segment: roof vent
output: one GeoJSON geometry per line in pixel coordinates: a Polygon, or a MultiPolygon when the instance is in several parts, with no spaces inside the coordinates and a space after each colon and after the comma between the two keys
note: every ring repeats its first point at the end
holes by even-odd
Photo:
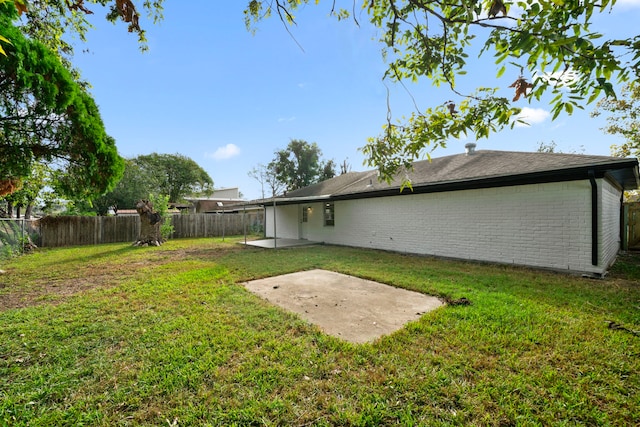
{"type": "Polygon", "coordinates": [[[465,151],[466,155],[471,155],[475,153],[476,145],[476,143],[471,142],[466,144],[465,145],[465,151]]]}

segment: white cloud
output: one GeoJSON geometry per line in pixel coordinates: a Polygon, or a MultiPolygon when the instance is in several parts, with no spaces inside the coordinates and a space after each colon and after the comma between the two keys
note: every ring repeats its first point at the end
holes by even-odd
{"type": "Polygon", "coordinates": [[[290,116],[292,117],[282,117],[278,119],[278,122],[291,122],[296,120],[296,117],[294,116],[290,116]]]}
{"type": "MultiPolygon", "coordinates": [[[[531,125],[541,123],[545,121],[550,115],[550,113],[544,109],[524,107],[516,119],[521,120],[531,125]]],[[[525,127],[528,125],[520,123],[516,123],[516,127],[525,127]]]]}
{"type": "Polygon", "coordinates": [[[240,154],[240,148],[235,145],[230,143],[222,147],[220,147],[213,153],[207,153],[206,156],[212,158],[216,160],[222,160],[231,158],[240,154]]]}

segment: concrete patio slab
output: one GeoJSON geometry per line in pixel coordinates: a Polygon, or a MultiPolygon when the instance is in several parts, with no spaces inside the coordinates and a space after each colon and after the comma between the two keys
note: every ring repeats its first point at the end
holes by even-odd
{"type": "Polygon", "coordinates": [[[376,282],[325,270],[317,269],[251,281],[244,284],[248,290],[274,304],[298,314],[304,319],[318,326],[326,333],[354,343],[369,342],[400,329],[408,322],[418,320],[422,315],[443,305],[442,301],[435,297],[394,287],[376,282]]]}

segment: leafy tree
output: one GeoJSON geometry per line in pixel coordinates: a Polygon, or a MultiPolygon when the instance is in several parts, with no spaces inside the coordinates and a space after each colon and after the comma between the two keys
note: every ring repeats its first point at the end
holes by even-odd
{"type": "Polygon", "coordinates": [[[334,160],[330,159],[322,164],[322,167],[320,175],[318,181],[323,181],[332,178],[336,176],[336,165],[334,160]]]}
{"type": "Polygon", "coordinates": [[[193,160],[185,156],[178,154],[162,154],[152,153],[152,154],[139,156],[134,160],[144,175],[150,179],[152,193],[168,195],[171,202],[178,202],[188,195],[210,195],[213,191],[213,182],[207,172],[203,169],[193,160]]]}
{"type": "Polygon", "coordinates": [[[275,152],[275,158],[267,167],[280,183],[284,185],[288,191],[294,190],[300,188],[313,184],[325,179],[335,176],[335,166],[332,160],[325,162],[321,161],[321,157],[322,153],[316,143],[311,143],[301,140],[291,140],[286,149],[275,152]]]}
{"type": "MultiPolygon", "coordinates": [[[[362,7],[367,19],[380,30],[383,57],[389,62],[384,78],[397,82],[429,79],[434,85],[450,87],[452,101],[437,100],[430,108],[415,112],[404,122],[393,123],[390,115],[382,135],[371,139],[362,149],[369,165],[379,167],[382,179],[390,179],[398,170],[425,154],[426,150],[444,145],[448,139],[465,135],[479,139],[513,125],[520,110],[518,100],[542,100],[550,103],[554,118],[563,113],[571,114],[574,110],[594,101],[601,95],[614,96],[614,83],[637,80],[640,67],[640,37],[636,34],[618,38],[605,37],[593,28],[593,22],[604,19],[617,5],[616,0],[590,1],[526,0],[453,0],[449,2],[426,0],[363,0],[362,7]],[[493,56],[498,67],[496,77],[508,77],[508,84],[479,81],[476,91],[462,92],[460,82],[467,71],[470,56],[493,56]],[[500,95],[496,86],[510,86],[514,96],[511,100],[500,95]]],[[[63,34],[75,33],[83,37],[88,27],[86,16],[90,9],[83,0],[35,0],[27,7],[25,32],[63,53],[71,47],[61,42],[63,34]]],[[[87,4],[98,4],[110,7],[109,20],[124,20],[144,44],[144,33],[139,24],[139,9],[144,9],[156,20],[162,18],[162,0],[139,2],[128,0],[87,0],[87,4]]],[[[250,28],[264,18],[275,14],[287,25],[294,24],[296,8],[307,6],[310,0],[248,0],[245,12],[246,25],[250,28]]],[[[344,8],[338,8],[338,2],[332,2],[330,13],[340,20],[351,16],[356,23],[361,15],[357,11],[357,2],[353,0],[344,8]]]]}
{"type": "MultiPolygon", "coordinates": [[[[389,180],[401,169],[423,155],[427,147],[443,146],[449,138],[466,135],[480,139],[514,124],[520,109],[515,102],[522,100],[542,100],[550,102],[553,118],[595,101],[601,95],[614,96],[614,82],[637,80],[640,68],[640,36],[636,35],[616,39],[604,37],[592,28],[595,19],[604,19],[616,5],[616,0],[604,0],[600,2],[543,0],[534,1],[472,0],[433,1],[401,0],[365,0],[362,5],[369,21],[381,31],[382,53],[389,63],[384,78],[394,81],[417,81],[426,77],[435,85],[449,87],[455,100],[439,102],[423,111],[416,111],[403,123],[393,124],[390,117],[382,135],[371,140],[362,149],[369,165],[378,167],[382,178],[389,180]],[[469,93],[459,91],[459,80],[468,71],[469,55],[479,56],[493,56],[498,67],[496,78],[509,76],[514,95],[512,100],[499,96],[495,81],[478,82],[481,86],[469,93]]],[[[312,2],[308,0],[250,0],[245,11],[246,24],[249,28],[265,17],[275,14],[286,24],[295,24],[295,10],[312,2]]],[[[357,20],[356,1],[349,3],[353,12],[338,8],[333,1],[330,13],[340,19],[350,16],[357,20]]]]}
{"type": "MultiPolygon", "coordinates": [[[[137,2],[130,0],[88,0],[85,4],[85,0],[20,0],[0,0],[0,4],[13,2],[22,15],[22,30],[30,37],[41,42],[58,54],[62,59],[72,55],[73,51],[72,43],[64,37],[78,38],[84,42],[87,31],[92,27],[87,18],[94,13],[92,5],[99,5],[108,7],[108,13],[106,19],[112,22],[122,21],[126,23],[129,32],[136,34],[142,50],[147,50],[145,30],[140,26],[140,9],[144,10],[154,23],[162,19],[163,7],[164,0],[137,2]],[[141,6],[137,8],[136,3],[141,6]]],[[[12,36],[0,29],[0,41],[9,44],[13,42],[12,36]]]]}
{"type": "Polygon", "coordinates": [[[79,198],[87,198],[104,192],[112,188],[122,174],[124,164],[117,152],[114,140],[106,134],[97,106],[91,97],[75,82],[70,73],[50,50],[40,43],[23,36],[11,22],[16,16],[13,4],[0,4],[0,26],[11,41],[5,48],[7,56],[0,56],[0,159],[0,182],[14,182],[28,176],[35,162],[50,162],[57,170],[56,187],[61,193],[79,198]]]}
{"type": "MultiPolygon", "coordinates": [[[[592,115],[597,116],[604,113],[609,113],[607,120],[607,125],[603,129],[606,133],[621,136],[626,140],[621,144],[613,144],[611,147],[611,152],[613,156],[624,157],[634,156],[640,158],[640,84],[636,82],[632,82],[625,85],[622,90],[620,98],[608,97],[598,102],[597,106],[592,115]]],[[[625,191],[624,198],[626,202],[636,202],[640,201],[640,191],[634,190],[632,191],[625,191]]]]}
{"type": "Polygon", "coordinates": [[[154,182],[153,177],[133,159],[126,159],[124,172],[122,178],[110,192],[100,196],[92,201],[93,206],[96,212],[100,215],[105,215],[112,206],[116,211],[119,209],[134,209],[138,201],[146,197],[147,195],[158,187],[154,182]]]}
{"type": "Polygon", "coordinates": [[[631,156],[640,157],[640,83],[634,82],[625,85],[622,90],[620,98],[608,97],[598,102],[596,110],[592,114],[594,117],[604,113],[609,113],[607,120],[608,124],[603,130],[609,134],[622,136],[626,141],[619,145],[612,145],[611,149],[614,156],[626,157],[631,156]]]}
{"type": "MultiPolygon", "coordinates": [[[[32,214],[32,210],[38,198],[46,199],[50,193],[46,191],[46,188],[51,185],[51,169],[45,164],[39,163],[35,163],[31,169],[30,175],[23,180],[21,188],[11,194],[4,197],[7,203],[7,210],[9,214],[13,214],[13,206],[19,208],[25,206],[24,218],[29,219],[32,214]]],[[[20,216],[19,209],[15,216],[20,216]]]]}
{"type": "Polygon", "coordinates": [[[125,170],[122,178],[116,185],[113,190],[93,200],[94,210],[100,215],[105,215],[111,206],[117,209],[134,209],[138,201],[145,198],[150,194],[168,194],[173,191],[172,201],[176,202],[189,195],[210,195],[213,190],[213,182],[207,173],[194,161],[184,156],[160,154],[153,153],[149,155],[143,155],[125,161],[125,170]]]}
{"type": "MultiPolygon", "coordinates": [[[[25,0],[0,0],[0,7],[6,4],[13,3],[14,7],[21,13],[26,7],[25,0]]],[[[10,40],[5,37],[1,31],[0,33],[0,54],[6,56],[6,53],[2,45],[3,44],[11,44],[10,40]]],[[[0,9],[0,14],[5,14],[4,10],[0,9]]]]}

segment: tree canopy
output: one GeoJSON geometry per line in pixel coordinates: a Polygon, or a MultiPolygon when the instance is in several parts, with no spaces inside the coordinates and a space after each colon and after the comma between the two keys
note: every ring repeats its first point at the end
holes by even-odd
{"type": "MultiPolygon", "coordinates": [[[[449,87],[451,100],[435,100],[429,108],[417,110],[403,122],[394,122],[390,113],[382,134],[371,139],[362,149],[369,165],[377,167],[383,179],[389,179],[402,168],[453,138],[465,136],[479,140],[516,123],[521,103],[534,100],[549,103],[554,118],[563,113],[568,114],[593,102],[603,95],[614,96],[618,83],[637,80],[640,68],[640,38],[635,28],[625,29],[630,33],[620,37],[609,37],[598,32],[596,23],[618,6],[616,0],[589,1],[571,0],[454,0],[446,2],[433,0],[344,0],[330,2],[329,13],[338,19],[350,18],[357,23],[361,16],[366,16],[370,23],[379,29],[382,54],[388,65],[384,78],[394,82],[429,80],[435,85],[449,87]],[[483,82],[474,78],[475,90],[462,92],[460,83],[477,55],[494,59],[497,69],[495,77],[483,82]],[[501,77],[506,78],[514,96],[501,97],[497,81],[501,77]]],[[[83,38],[88,27],[87,14],[92,12],[91,5],[98,4],[109,8],[107,19],[126,21],[129,31],[137,34],[144,50],[145,34],[139,23],[140,10],[145,10],[154,21],[162,18],[163,1],[103,0],[32,0],[25,9],[24,31],[62,54],[69,54],[71,47],[62,35],[72,32],[83,38]]],[[[244,19],[249,29],[269,16],[276,15],[287,25],[295,23],[296,10],[318,0],[248,0],[244,19]]],[[[23,0],[13,0],[17,4],[25,4],[23,0]]]]}
{"type": "MultiPolygon", "coordinates": [[[[603,95],[614,96],[616,83],[637,79],[640,68],[640,36],[635,34],[615,39],[605,37],[593,29],[593,23],[599,15],[608,14],[616,5],[616,0],[590,1],[566,0],[511,1],[495,0],[455,0],[447,2],[420,0],[364,0],[362,7],[371,23],[381,30],[382,51],[388,65],[384,78],[396,81],[428,79],[436,86],[449,86],[453,99],[416,112],[403,123],[394,123],[389,119],[382,134],[372,139],[362,149],[369,165],[379,168],[382,178],[389,179],[403,167],[409,167],[412,161],[426,154],[425,149],[444,145],[448,139],[463,136],[479,139],[515,124],[520,109],[516,103],[521,100],[542,100],[550,103],[554,119],[561,113],[571,113],[603,95]],[[462,93],[458,88],[458,80],[468,72],[471,56],[479,56],[493,56],[498,68],[495,76],[512,75],[513,99],[498,96],[495,80],[476,83],[480,86],[472,93],[462,93]]],[[[312,2],[308,0],[250,0],[245,11],[245,19],[249,28],[274,13],[286,24],[295,23],[295,10],[312,2]]],[[[358,18],[356,0],[351,0],[346,8],[338,8],[339,2],[332,2],[330,13],[339,19],[358,18]]]]}
{"type": "Polygon", "coordinates": [[[621,92],[621,96],[616,98],[608,97],[598,102],[597,109],[591,114],[597,116],[601,114],[608,114],[607,119],[607,125],[603,130],[607,133],[622,136],[625,141],[621,144],[616,144],[611,147],[613,155],[624,157],[633,156],[640,157],[640,83],[633,82],[624,86],[621,92]]]}
{"type": "Polygon", "coordinates": [[[177,202],[189,195],[210,195],[213,191],[213,181],[206,171],[193,160],[185,156],[178,154],[165,154],[152,153],[152,154],[139,156],[133,160],[141,170],[144,176],[149,177],[152,193],[165,195],[169,196],[169,202],[177,202]]]}
{"type": "Polygon", "coordinates": [[[325,161],[321,160],[322,152],[316,143],[309,143],[305,141],[293,139],[285,149],[276,151],[274,160],[267,167],[279,182],[289,191],[304,187],[335,176],[335,164],[333,160],[325,161]]]}
{"type": "Polygon", "coordinates": [[[106,215],[110,208],[119,209],[134,209],[139,200],[148,198],[155,188],[152,182],[152,177],[148,176],[142,168],[137,165],[135,159],[125,159],[125,167],[123,175],[120,181],[116,184],[112,190],[92,200],[93,211],[100,215],[106,215]]]}
{"type": "MultiPolygon", "coordinates": [[[[29,36],[39,41],[54,51],[61,57],[67,57],[73,54],[73,46],[66,37],[73,35],[84,41],[87,32],[91,27],[87,17],[95,12],[91,9],[96,5],[104,6],[108,8],[106,19],[112,22],[121,21],[127,24],[128,31],[137,35],[142,50],[147,50],[146,33],[140,24],[140,10],[144,10],[154,23],[161,20],[164,0],[159,0],[136,2],[129,0],[68,0],[6,0],[0,0],[0,5],[4,3],[12,3],[24,18],[21,29],[29,36]],[[141,8],[135,5],[141,3],[141,8]]],[[[2,28],[0,32],[0,45],[12,42],[12,36],[4,33],[2,28]]]]}
{"type": "Polygon", "coordinates": [[[13,206],[19,207],[24,206],[25,210],[24,216],[27,220],[31,217],[31,213],[35,203],[38,198],[45,202],[50,200],[51,192],[44,190],[52,185],[51,178],[52,171],[47,165],[40,163],[35,163],[31,169],[29,176],[24,179],[20,189],[2,198],[7,202],[8,215],[13,216],[13,206]]]}
{"type": "Polygon", "coordinates": [[[5,46],[6,56],[0,55],[0,159],[0,182],[16,182],[29,175],[33,163],[41,161],[49,163],[57,170],[55,184],[59,193],[79,198],[88,198],[111,189],[123,172],[124,164],[117,152],[114,139],[107,135],[97,107],[94,101],[75,80],[56,55],[40,42],[26,37],[11,23],[16,16],[13,4],[4,2],[0,7],[0,26],[11,43],[5,46]]]}
{"type": "Polygon", "coordinates": [[[98,214],[105,215],[110,207],[117,209],[133,209],[139,200],[154,197],[167,196],[171,202],[179,202],[187,196],[200,195],[210,195],[213,191],[213,182],[209,175],[193,160],[185,156],[177,154],[161,154],[154,153],[147,155],[142,155],[125,161],[126,165],[123,176],[113,190],[93,200],[93,207],[98,214]]]}

